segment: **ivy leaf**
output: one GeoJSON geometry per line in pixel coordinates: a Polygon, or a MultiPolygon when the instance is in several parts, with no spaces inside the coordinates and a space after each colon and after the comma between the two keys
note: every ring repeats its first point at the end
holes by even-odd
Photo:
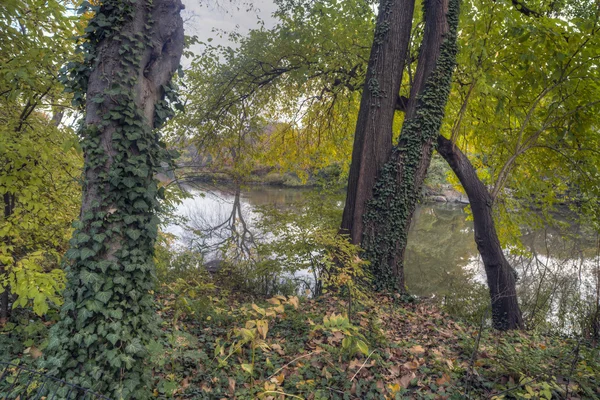
{"type": "Polygon", "coordinates": [[[95,254],[95,253],[92,249],[88,248],[83,248],[79,250],[81,251],[80,252],[79,256],[82,261],[94,256],[95,254]]]}
{"type": "Polygon", "coordinates": [[[125,351],[126,353],[136,355],[136,354],[140,354],[145,352],[145,347],[143,346],[138,338],[135,338],[126,346],[125,351]]]}
{"type": "Polygon", "coordinates": [[[93,240],[99,243],[101,243],[105,240],[106,236],[106,234],[102,233],[97,234],[93,235],[93,240]]]}
{"type": "Polygon", "coordinates": [[[95,299],[103,303],[104,304],[109,303],[107,302],[111,299],[113,292],[111,291],[101,291],[97,293],[96,292],[95,299]]]}
{"type": "Polygon", "coordinates": [[[128,229],[126,232],[127,236],[128,236],[133,240],[137,240],[141,235],[141,231],[136,229],[128,229]]]}
{"type": "Polygon", "coordinates": [[[106,338],[111,344],[115,345],[119,339],[119,335],[115,334],[116,333],[111,333],[106,336],[106,338]]]}

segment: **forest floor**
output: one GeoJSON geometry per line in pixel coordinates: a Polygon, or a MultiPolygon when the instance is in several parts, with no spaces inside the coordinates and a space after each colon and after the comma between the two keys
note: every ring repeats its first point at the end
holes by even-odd
{"type": "Polygon", "coordinates": [[[488,327],[455,321],[436,306],[426,301],[402,302],[400,298],[378,297],[353,306],[348,318],[348,302],[332,296],[309,300],[281,296],[254,302],[223,301],[216,298],[196,304],[172,295],[160,296],[161,311],[166,339],[151,346],[156,382],[155,396],[161,398],[198,399],[463,399],[568,399],[600,399],[600,349],[576,339],[532,332],[497,332],[488,327]]]}

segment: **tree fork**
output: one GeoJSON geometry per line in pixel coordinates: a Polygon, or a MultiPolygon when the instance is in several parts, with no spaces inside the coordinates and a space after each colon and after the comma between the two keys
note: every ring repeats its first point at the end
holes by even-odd
{"type": "Polygon", "coordinates": [[[403,261],[410,224],[433,151],[433,142],[438,135],[448,97],[457,54],[456,36],[459,14],[459,0],[428,0],[424,5],[426,26],[414,82],[406,107],[406,114],[399,141],[384,167],[373,191],[373,198],[368,204],[364,219],[365,226],[362,246],[365,250],[366,257],[371,263],[371,267],[375,280],[376,289],[390,291],[405,291],[403,261]]]}

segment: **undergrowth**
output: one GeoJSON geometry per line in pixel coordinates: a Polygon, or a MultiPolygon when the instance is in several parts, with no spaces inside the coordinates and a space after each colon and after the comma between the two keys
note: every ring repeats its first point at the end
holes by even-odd
{"type": "Polygon", "coordinates": [[[600,398],[600,355],[598,349],[576,339],[525,332],[498,333],[486,327],[454,321],[436,306],[425,302],[405,303],[396,298],[380,297],[354,305],[349,317],[347,300],[332,296],[301,300],[293,296],[278,296],[253,303],[215,297],[203,309],[181,313],[174,319],[176,296],[159,295],[164,322],[165,342],[155,342],[152,352],[155,365],[155,396],[159,398],[194,399],[399,399],[404,398],[427,399],[506,399],[600,398]]]}

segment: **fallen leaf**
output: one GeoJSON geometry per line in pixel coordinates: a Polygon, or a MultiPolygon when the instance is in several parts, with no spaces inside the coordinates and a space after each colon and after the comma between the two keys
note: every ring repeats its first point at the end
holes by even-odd
{"type": "Polygon", "coordinates": [[[362,362],[357,359],[352,359],[349,364],[348,369],[352,370],[357,368],[361,366],[362,364],[362,362]]]}
{"type": "Polygon", "coordinates": [[[228,379],[228,386],[229,392],[232,396],[235,394],[236,380],[230,377],[228,379]]]}
{"type": "Polygon", "coordinates": [[[400,366],[397,365],[393,365],[393,366],[389,368],[389,370],[393,377],[394,376],[399,376],[400,374],[400,366]]]}
{"type": "Polygon", "coordinates": [[[405,375],[400,378],[400,383],[401,387],[406,388],[408,388],[410,384],[410,383],[416,376],[417,375],[413,372],[410,373],[405,375]]]}
{"type": "Polygon", "coordinates": [[[408,362],[407,362],[402,365],[405,369],[410,370],[415,370],[419,367],[419,363],[416,361],[410,361],[408,362]]]}
{"type": "Polygon", "coordinates": [[[278,354],[282,356],[286,354],[285,353],[282,348],[281,345],[277,344],[272,344],[271,347],[271,349],[275,350],[278,354]]]}
{"type": "Polygon", "coordinates": [[[292,305],[295,309],[298,309],[299,305],[299,301],[298,297],[294,296],[290,296],[288,300],[288,303],[292,305]]]}
{"type": "Polygon", "coordinates": [[[436,379],[436,384],[439,386],[444,385],[444,384],[449,382],[450,381],[450,377],[448,374],[444,373],[441,378],[436,379]]]}

